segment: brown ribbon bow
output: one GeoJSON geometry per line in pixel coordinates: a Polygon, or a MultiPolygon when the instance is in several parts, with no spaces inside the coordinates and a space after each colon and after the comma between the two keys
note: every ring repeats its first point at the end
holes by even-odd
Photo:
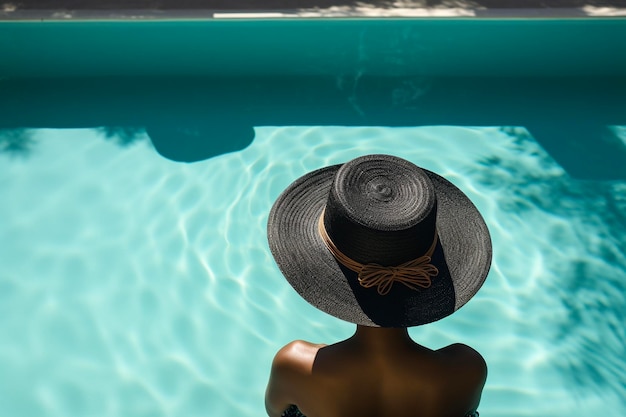
{"type": "Polygon", "coordinates": [[[352,259],[341,252],[330,238],[324,226],[323,219],[323,211],[318,223],[318,230],[321,237],[326,246],[333,256],[343,265],[358,274],[358,283],[365,288],[377,287],[377,292],[381,295],[387,295],[395,282],[399,282],[411,289],[416,290],[420,287],[423,288],[428,288],[432,285],[431,278],[437,276],[439,272],[437,268],[431,264],[432,257],[438,238],[436,231],[431,246],[425,255],[415,259],[396,266],[383,266],[375,263],[363,264],[352,259]]]}

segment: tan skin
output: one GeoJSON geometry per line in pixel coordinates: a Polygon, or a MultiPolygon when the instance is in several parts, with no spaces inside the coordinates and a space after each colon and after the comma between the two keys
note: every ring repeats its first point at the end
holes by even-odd
{"type": "Polygon", "coordinates": [[[266,393],[266,409],[269,417],[278,417],[293,403],[308,417],[461,417],[477,409],[487,374],[486,363],[480,354],[468,346],[461,344],[456,344],[434,351],[413,342],[405,328],[379,328],[358,326],[353,337],[332,345],[311,344],[303,341],[294,341],[282,348],[275,356],[266,393]]]}

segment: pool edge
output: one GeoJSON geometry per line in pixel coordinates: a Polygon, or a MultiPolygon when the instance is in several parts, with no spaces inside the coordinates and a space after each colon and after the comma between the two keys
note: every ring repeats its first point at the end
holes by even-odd
{"type": "Polygon", "coordinates": [[[605,7],[583,6],[585,7],[549,8],[440,8],[394,8],[354,7],[350,8],[334,7],[323,9],[252,9],[248,10],[188,9],[108,9],[104,10],[88,9],[14,9],[6,8],[0,11],[0,21],[62,21],[77,20],[81,21],[100,20],[190,20],[219,19],[338,19],[347,18],[355,19],[364,18],[412,18],[507,19],[531,19],[626,18],[626,7],[605,7]]]}

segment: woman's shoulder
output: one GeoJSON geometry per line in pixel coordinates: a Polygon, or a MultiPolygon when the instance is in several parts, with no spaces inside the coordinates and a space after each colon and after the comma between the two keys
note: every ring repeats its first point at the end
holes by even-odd
{"type": "Polygon", "coordinates": [[[470,390],[476,390],[476,395],[479,397],[487,377],[487,365],[485,360],[479,352],[469,346],[464,344],[457,343],[436,351],[443,355],[445,366],[450,370],[449,374],[454,376],[453,380],[455,384],[461,384],[470,390]]]}
{"type": "Polygon", "coordinates": [[[277,353],[275,357],[290,360],[288,359],[301,358],[306,357],[315,356],[319,350],[327,345],[321,344],[316,344],[301,340],[295,340],[283,346],[277,353]]]}
{"type": "Polygon", "coordinates": [[[314,344],[300,340],[296,340],[287,344],[278,351],[273,359],[270,376],[270,380],[266,392],[266,407],[270,416],[278,416],[291,404],[300,404],[303,396],[309,391],[311,385],[310,381],[317,352],[323,345],[314,344]]]}
{"type": "Polygon", "coordinates": [[[435,351],[446,357],[446,360],[459,361],[477,366],[477,367],[486,369],[486,362],[481,354],[470,346],[460,343],[455,343],[435,351]]]}
{"type": "Polygon", "coordinates": [[[452,367],[457,371],[464,371],[469,376],[473,376],[473,379],[478,383],[485,382],[487,375],[487,365],[485,360],[481,354],[470,346],[461,343],[457,343],[445,347],[436,351],[445,358],[445,363],[452,367]]]}
{"type": "Polygon", "coordinates": [[[318,350],[326,345],[320,344],[316,344],[301,340],[294,340],[283,347],[277,352],[274,358],[272,366],[273,370],[286,372],[287,371],[302,373],[310,373],[318,350]]]}

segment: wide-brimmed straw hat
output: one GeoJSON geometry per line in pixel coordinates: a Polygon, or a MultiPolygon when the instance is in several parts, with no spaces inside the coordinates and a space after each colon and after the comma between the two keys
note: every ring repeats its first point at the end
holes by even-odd
{"type": "Polygon", "coordinates": [[[451,314],[465,304],[481,287],[490,268],[492,253],[490,236],[482,216],[464,193],[444,178],[403,159],[387,155],[369,155],[311,172],[294,181],[279,197],[273,206],[268,219],[268,238],[271,251],[281,271],[293,288],[306,300],[319,309],[340,319],[361,325],[387,327],[409,327],[436,321],[451,314]]]}

